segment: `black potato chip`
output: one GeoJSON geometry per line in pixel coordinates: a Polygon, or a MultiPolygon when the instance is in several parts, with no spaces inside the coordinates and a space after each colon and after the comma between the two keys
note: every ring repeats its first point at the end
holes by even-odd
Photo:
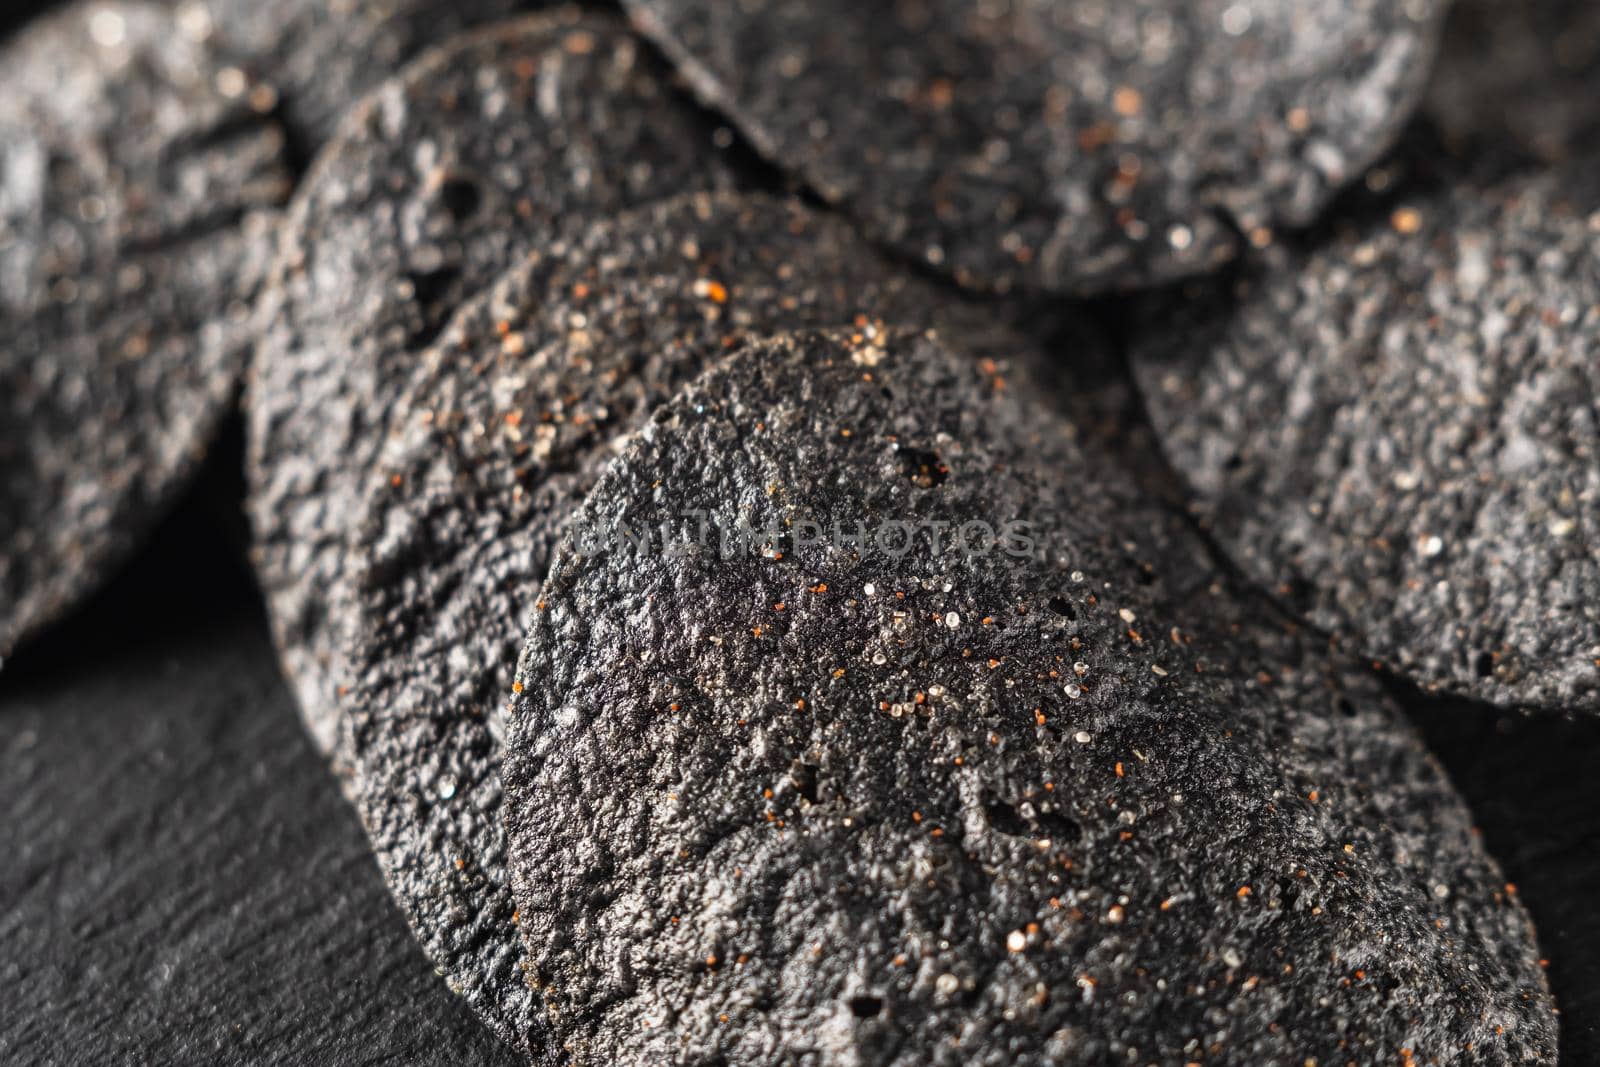
{"type": "Polygon", "coordinates": [[[1233,230],[1304,224],[1385,149],[1423,89],[1445,5],[1434,0],[1374,3],[1363,0],[1003,0],[977,4],[947,0],[783,2],[779,0],[627,0],[638,25],[662,45],[706,101],[736,122],[757,149],[859,219],[874,237],[982,289],[1026,285],[1077,293],[1138,285],[1202,271],[1233,253],[1233,230]]]}
{"type": "MultiPolygon", "coordinates": [[[[791,202],[760,195],[696,194],[632,212],[537,251],[460,314],[421,365],[372,488],[357,593],[348,619],[348,734],[340,756],[354,771],[352,789],[396,896],[441,971],[516,1044],[537,1044],[515,928],[499,802],[503,707],[527,624],[527,610],[569,516],[621,445],[653,410],[746,337],[776,330],[855,323],[867,335],[878,315],[938,326],[999,381],[1017,363],[1038,361],[979,309],[969,308],[887,262],[842,222],[791,202]]],[[[918,468],[918,478],[943,477],[933,462],[918,468]]]]}
{"type": "Polygon", "coordinates": [[[526,253],[553,240],[562,229],[680,192],[720,184],[726,175],[697,114],[681,106],[642,44],[614,20],[566,10],[473,32],[425,56],[354,109],[316,164],[291,205],[261,311],[264,327],[248,397],[253,525],[258,539],[258,564],[287,669],[319,744],[331,748],[336,730],[334,648],[327,617],[338,581],[354,566],[346,548],[363,511],[360,493],[415,361],[461,304],[526,253]]]}
{"type": "Polygon", "coordinates": [[[399,70],[419,52],[473,26],[508,18],[519,10],[550,5],[511,0],[194,0],[179,0],[171,6],[183,31],[204,35],[234,59],[237,68],[271,88],[280,114],[301,150],[312,150],[333,136],[344,113],[367,92],[399,70]]]}
{"type": "Polygon", "coordinates": [[[520,932],[556,1038],[573,1063],[853,1062],[895,1064],[1278,1062],[1541,1062],[1554,1055],[1555,1020],[1525,915],[1471,832],[1470,815],[1372,678],[1324,669],[1314,650],[1220,590],[1175,598],[1164,567],[1141,562],[1150,513],[1121,507],[1086,456],[1066,467],[1021,432],[1038,421],[925,338],[829,334],[752,344],[659,412],[601,478],[578,513],[541,591],[519,673],[506,764],[506,809],[520,932]]]}
{"type": "Polygon", "coordinates": [[[1134,365],[1164,449],[1197,495],[1202,516],[1237,564],[1313,624],[1420,685],[1500,704],[1600,711],[1600,407],[1600,186],[1591,167],[1493,183],[1445,182],[1321,239],[1274,247],[1236,282],[1198,286],[1189,300],[1151,304],[1149,320],[1134,341],[1134,365]]]}
{"type": "Polygon", "coordinates": [[[221,64],[204,43],[172,32],[162,7],[138,3],[77,4],[34,22],[0,51],[0,658],[93,590],[149,530],[197,467],[233,398],[246,356],[245,314],[265,264],[258,251],[269,212],[289,194],[282,131],[252,105],[250,85],[223,78],[221,64]]]}

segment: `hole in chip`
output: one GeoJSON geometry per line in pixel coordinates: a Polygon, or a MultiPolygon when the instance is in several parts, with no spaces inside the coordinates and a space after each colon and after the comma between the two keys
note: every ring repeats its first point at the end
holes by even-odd
{"type": "Polygon", "coordinates": [[[883,1008],[883,998],[871,995],[859,995],[850,998],[848,1004],[853,1015],[863,1019],[875,1017],[880,1014],[883,1008]]]}
{"type": "Polygon", "coordinates": [[[997,797],[991,796],[985,806],[985,815],[992,828],[1007,835],[1032,839],[1048,839],[1054,842],[1076,840],[1081,834],[1080,827],[1073,821],[1053,811],[1035,811],[1026,817],[1014,806],[997,797]]]}
{"type": "Polygon", "coordinates": [[[791,766],[790,780],[796,791],[810,804],[818,803],[820,768],[804,762],[796,762],[791,766]]]}
{"type": "Polygon", "coordinates": [[[458,177],[448,179],[442,183],[439,189],[440,202],[455,221],[463,222],[475,214],[482,202],[482,197],[475,183],[467,179],[458,177]]]}
{"type": "Polygon", "coordinates": [[[934,488],[944,483],[948,478],[949,470],[936,452],[911,448],[900,448],[899,453],[899,461],[901,472],[920,488],[934,488]]]}

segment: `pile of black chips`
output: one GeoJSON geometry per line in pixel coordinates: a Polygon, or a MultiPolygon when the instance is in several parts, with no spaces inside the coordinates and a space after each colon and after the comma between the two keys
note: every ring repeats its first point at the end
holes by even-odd
{"type": "Polygon", "coordinates": [[[1417,0],[1011,0],[1007,3],[675,0],[523,11],[509,0],[329,5],[302,0],[74,0],[21,26],[0,49],[0,657],[70,613],[151,530],[242,402],[254,561],[285,671],[420,943],[481,1020],[531,1060],[581,1064],[1554,1063],[1558,1019],[1531,923],[1394,693],[1441,693],[1457,715],[1600,713],[1600,180],[1585,150],[1600,127],[1600,24],[1586,3],[1417,0]]]}

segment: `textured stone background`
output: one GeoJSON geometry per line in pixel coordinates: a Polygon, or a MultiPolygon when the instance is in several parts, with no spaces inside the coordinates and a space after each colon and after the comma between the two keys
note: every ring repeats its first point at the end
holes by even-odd
{"type": "Polygon", "coordinates": [[[127,1064],[508,1065],[518,1062],[438,980],[390,900],[357,819],[306,735],[277,669],[257,596],[220,527],[231,526],[238,507],[217,496],[213,478],[114,584],[48,638],[6,666],[0,695],[0,1064],[127,1064]]]}

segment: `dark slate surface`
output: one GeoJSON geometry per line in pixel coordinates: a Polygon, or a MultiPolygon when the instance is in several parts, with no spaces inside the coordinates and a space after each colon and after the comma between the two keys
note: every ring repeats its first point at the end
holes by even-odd
{"type": "Polygon", "coordinates": [[[0,878],[0,1064],[514,1064],[517,1058],[477,1023],[434,974],[388,897],[358,824],[304,733],[276,667],[254,593],[219,542],[216,504],[194,500],[151,550],[71,624],[10,662],[0,682],[0,839],[5,857],[0,878]]]}

